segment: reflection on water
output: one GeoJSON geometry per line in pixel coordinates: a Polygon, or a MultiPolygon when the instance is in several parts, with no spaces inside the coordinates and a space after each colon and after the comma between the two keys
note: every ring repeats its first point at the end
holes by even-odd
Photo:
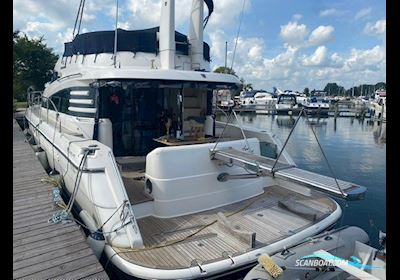
{"type": "MultiPolygon", "coordinates": [[[[345,212],[343,224],[360,226],[370,234],[371,241],[374,246],[378,246],[377,228],[386,231],[386,123],[380,123],[367,120],[351,118],[310,118],[301,117],[287,145],[286,149],[300,168],[330,176],[332,175],[320,150],[314,135],[309,127],[313,128],[335,174],[337,178],[365,186],[368,190],[365,200],[349,202],[345,212]]],[[[244,125],[271,131],[284,143],[295,123],[297,117],[285,116],[248,114],[243,113],[237,116],[244,125]]],[[[223,115],[219,118],[222,122],[227,119],[223,115]]]]}
{"type": "Polygon", "coordinates": [[[276,118],[276,122],[279,128],[280,127],[292,127],[295,123],[295,118],[291,116],[278,116],[277,114],[276,118]]]}

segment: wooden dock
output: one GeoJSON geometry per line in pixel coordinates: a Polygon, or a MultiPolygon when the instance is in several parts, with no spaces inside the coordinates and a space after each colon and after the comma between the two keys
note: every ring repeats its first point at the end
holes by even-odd
{"type": "Polygon", "coordinates": [[[64,224],[49,224],[48,220],[58,209],[53,205],[52,194],[53,185],[46,183],[42,183],[40,179],[48,177],[29,144],[25,142],[25,138],[17,122],[13,119],[13,279],[109,279],[103,268],[86,241],[85,235],[75,222],[64,224]]]}

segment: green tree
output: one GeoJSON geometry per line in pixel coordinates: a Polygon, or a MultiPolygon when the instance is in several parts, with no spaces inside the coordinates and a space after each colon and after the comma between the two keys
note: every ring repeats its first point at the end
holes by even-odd
{"type": "Polygon", "coordinates": [[[311,95],[310,94],[310,91],[308,87],[306,87],[303,91],[303,93],[307,96],[311,95]]]}
{"type": "Polygon", "coordinates": [[[344,89],[343,87],[338,85],[335,83],[329,83],[325,86],[324,90],[327,94],[331,96],[335,96],[340,95],[340,93],[344,91],[344,89]]]}
{"type": "Polygon", "coordinates": [[[234,70],[228,67],[221,66],[214,70],[215,73],[222,73],[231,74],[237,76],[234,70]]]}
{"type": "Polygon", "coordinates": [[[54,54],[52,48],[47,47],[44,38],[34,39],[29,38],[25,35],[18,31],[13,31],[13,92],[14,98],[20,101],[25,101],[26,97],[26,92],[29,86],[33,86],[37,90],[44,90],[44,84],[50,80],[52,76],[52,70],[58,58],[58,55],[54,54]]]}
{"type": "Polygon", "coordinates": [[[235,96],[240,95],[240,92],[244,91],[248,91],[253,90],[253,87],[251,83],[246,83],[245,79],[243,77],[241,78],[240,79],[240,85],[238,89],[235,93],[235,96]]]}

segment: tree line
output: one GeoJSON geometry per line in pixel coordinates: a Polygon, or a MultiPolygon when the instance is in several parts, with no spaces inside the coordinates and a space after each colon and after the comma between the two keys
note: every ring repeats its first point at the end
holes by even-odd
{"type": "Polygon", "coordinates": [[[58,55],[54,53],[52,48],[48,48],[43,37],[37,38],[29,38],[24,34],[18,31],[13,31],[13,97],[18,101],[26,101],[26,93],[28,88],[32,86],[36,90],[44,90],[44,84],[50,80],[52,76],[52,70],[58,58],[58,55]]]}

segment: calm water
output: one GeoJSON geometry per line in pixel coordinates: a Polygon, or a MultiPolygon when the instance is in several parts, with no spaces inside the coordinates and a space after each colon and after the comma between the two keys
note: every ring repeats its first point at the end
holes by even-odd
{"type": "MultiPolygon", "coordinates": [[[[314,128],[319,141],[337,178],[368,187],[365,200],[347,202],[347,208],[344,201],[338,200],[344,212],[343,225],[352,225],[361,227],[370,235],[371,245],[378,247],[378,229],[386,232],[386,146],[385,142],[386,134],[386,123],[371,122],[367,119],[363,120],[352,118],[339,118],[335,121],[333,117],[317,119],[301,117],[285,149],[289,152],[298,167],[325,175],[332,176],[315,138],[310,126],[314,128]]],[[[238,116],[245,126],[251,126],[271,131],[284,143],[295,122],[295,117],[270,115],[259,115],[247,113],[242,113],[238,116]]],[[[219,120],[226,120],[225,116],[221,116],[219,120]]]]}

